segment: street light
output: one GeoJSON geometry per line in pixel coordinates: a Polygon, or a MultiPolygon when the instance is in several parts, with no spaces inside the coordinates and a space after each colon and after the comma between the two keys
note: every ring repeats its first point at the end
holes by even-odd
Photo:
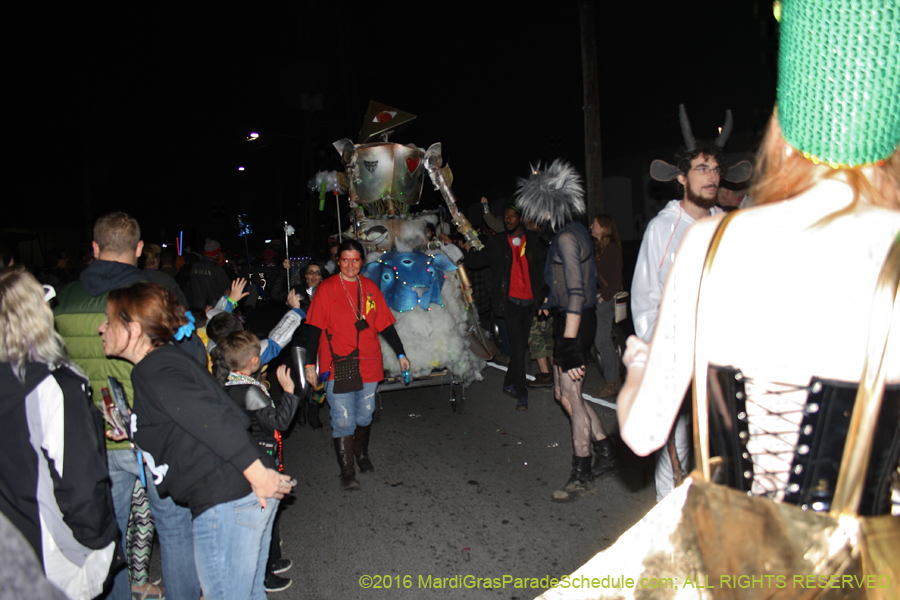
{"type": "MultiPolygon", "coordinates": [[[[285,193],[285,185],[284,164],[286,160],[283,152],[279,151],[266,159],[251,163],[249,167],[243,166],[238,167],[239,172],[250,171],[255,172],[253,186],[262,190],[262,186],[274,186],[277,191],[278,213],[279,217],[283,217],[283,205],[285,193]]],[[[274,140],[276,138],[288,138],[296,140],[305,141],[306,137],[280,133],[262,132],[255,130],[247,133],[245,138],[237,143],[246,145],[244,147],[248,152],[259,153],[264,151],[273,142],[276,150],[281,150],[282,143],[274,140]]]]}
{"type": "Polygon", "coordinates": [[[275,133],[267,132],[264,137],[258,132],[251,132],[245,140],[246,141],[253,141],[261,138],[266,139],[264,138],[278,137],[295,139],[304,140],[303,136],[294,135],[281,133],[275,133]]]}

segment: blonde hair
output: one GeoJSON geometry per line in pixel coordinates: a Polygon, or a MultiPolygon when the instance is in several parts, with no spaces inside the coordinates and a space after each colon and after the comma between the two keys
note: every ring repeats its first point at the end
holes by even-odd
{"type": "Polygon", "coordinates": [[[754,205],[764,205],[796,197],[823,181],[843,177],[854,193],[853,202],[846,208],[828,218],[833,218],[853,211],[861,201],[872,205],[896,210],[900,209],[900,150],[895,150],[891,156],[877,164],[865,167],[843,167],[833,168],[824,163],[815,164],[789,145],[783,138],[776,113],[771,119],[757,155],[756,176],[749,192],[754,205]]]}
{"type": "Polygon", "coordinates": [[[53,367],[63,363],[71,364],[64,342],[54,328],[54,316],[49,306],[44,300],[44,289],[34,276],[20,266],[0,269],[0,361],[9,363],[15,375],[21,382],[25,378],[26,362],[37,362],[53,367]]]}

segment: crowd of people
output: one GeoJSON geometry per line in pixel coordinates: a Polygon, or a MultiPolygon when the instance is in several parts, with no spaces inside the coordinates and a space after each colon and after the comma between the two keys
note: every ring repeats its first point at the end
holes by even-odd
{"type": "MultiPolygon", "coordinates": [[[[855,78],[830,77],[826,92],[886,125],[866,127],[844,121],[849,113],[810,109],[802,92],[823,68],[805,40],[793,35],[809,15],[792,4],[785,8],[781,61],[789,61],[779,85],[778,107],[761,142],[752,185],[737,210],[726,211],[717,205],[722,179],[741,183],[751,176],[747,165],[725,165],[724,138],[695,141],[682,108],[685,143],[672,166],[655,160],[650,175],[677,184],[677,194],[645,228],[630,290],[635,335],[627,340],[625,383],[612,339],[616,295],[624,290],[622,244],[614,218],[602,213],[588,218],[581,176],[562,159],[538,166],[518,184],[514,200],[479,216],[484,250],[445,252],[471,271],[479,323],[494,337],[507,369],[501,391],[515,400],[515,411],[527,411],[529,388],[549,387],[571,423],[573,457],[568,479],[550,498],[561,503],[580,499],[601,479],[621,469],[620,451],[583,391],[592,350],[602,358],[600,397],[617,396],[620,437],[638,456],[657,452],[657,500],[673,495],[695,462],[702,477],[764,499],[825,513],[900,516],[900,337],[871,332],[900,328],[896,298],[900,260],[900,89],[884,90],[877,76],[861,68],[855,78]],[[873,407],[879,425],[862,460],[832,450],[855,445],[865,417],[854,404],[873,407]],[[844,463],[852,458],[864,475],[849,493],[844,463]],[[718,473],[711,473],[710,453],[723,457],[718,473]],[[529,378],[528,351],[538,370],[529,378]],[[861,327],[841,322],[852,314],[861,327]]],[[[93,230],[92,261],[73,279],[58,255],[46,284],[4,255],[0,277],[0,525],[24,539],[51,584],[41,595],[74,598],[264,599],[267,591],[285,590],[290,560],[279,555],[279,502],[297,484],[285,468],[280,435],[302,411],[314,428],[311,391],[325,388],[342,491],[361,489],[357,474],[375,470],[369,448],[376,390],[385,375],[380,336],[394,351],[401,374],[412,367],[378,284],[360,275],[367,251],[356,239],[331,244],[326,262],[308,261],[296,289],[269,290],[289,305],[285,315],[262,341],[233,312],[244,299],[261,295],[251,282],[223,270],[221,245],[207,238],[201,255],[179,266],[170,252],[142,241],[138,221],[119,211],[99,218],[93,230]],[[151,512],[161,548],[164,589],[141,574],[127,534],[147,535],[140,513],[151,512]],[[293,342],[305,348],[304,364],[275,370],[281,393],[275,402],[260,369],[293,342]]],[[[433,228],[429,240],[438,247],[463,244],[451,231],[433,228]]],[[[265,262],[277,269],[274,252],[265,262]]]]}
{"type": "MultiPolygon", "coordinates": [[[[280,498],[291,490],[293,479],[275,469],[271,455],[249,435],[251,421],[271,437],[289,424],[294,412],[275,420],[260,418],[260,407],[236,401],[210,373],[211,365],[196,325],[203,331],[209,316],[228,315],[244,294],[245,279],[230,281],[213,258],[221,251],[215,242],[206,242],[208,260],[195,264],[187,290],[203,295],[194,299],[208,305],[194,317],[181,287],[172,276],[160,270],[159,248],[151,245],[142,270],[137,265],[145,248],[137,221],[122,212],[102,216],[95,224],[92,241],[94,258],[75,280],[60,290],[40,283],[22,266],[11,265],[0,271],[3,324],[4,411],[12,411],[2,426],[11,428],[4,437],[0,509],[32,546],[50,581],[71,598],[163,598],[264,598],[273,576],[284,571],[285,560],[270,552],[272,529],[280,498]],[[148,543],[128,544],[130,525],[144,513],[152,514],[150,542],[154,525],[161,545],[164,586],[149,582],[139,563],[148,543]],[[123,412],[114,402],[119,393],[131,407],[123,412]],[[113,425],[103,429],[101,414],[113,425]]],[[[257,339],[254,366],[277,355],[305,316],[293,291],[287,298],[291,308],[262,350],[257,339]]],[[[279,368],[278,378],[284,392],[280,407],[297,408],[290,375],[279,368]]],[[[247,367],[223,352],[235,378],[247,367]]],[[[220,341],[228,349],[232,336],[220,341]]]]}

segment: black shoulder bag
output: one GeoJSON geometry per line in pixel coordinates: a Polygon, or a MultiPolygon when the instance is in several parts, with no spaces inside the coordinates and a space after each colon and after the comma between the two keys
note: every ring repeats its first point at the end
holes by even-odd
{"type": "Polygon", "coordinates": [[[333,393],[340,394],[358,391],[363,388],[363,383],[360,368],[359,343],[359,332],[369,326],[361,316],[361,282],[358,281],[357,305],[355,311],[357,318],[355,325],[357,336],[356,348],[349,354],[345,356],[335,354],[331,341],[333,335],[326,331],[326,335],[332,356],[333,364],[334,380],[333,393]]]}

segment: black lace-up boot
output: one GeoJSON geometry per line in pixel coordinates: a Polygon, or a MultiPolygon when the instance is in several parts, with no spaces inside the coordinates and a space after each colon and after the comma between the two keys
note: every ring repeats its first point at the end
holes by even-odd
{"type": "Polygon", "coordinates": [[[553,502],[570,502],[579,499],[579,498],[592,492],[593,488],[591,469],[592,456],[583,457],[573,456],[571,476],[568,481],[561,490],[555,491],[552,496],[553,502]]]}
{"type": "Polygon", "coordinates": [[[607,475],[614,473],[619,470],[621,462],[610,437],[607,437],[602,440],[592,442],[594,456],[594,460],[592,470],[592,476],[595,480],[607,475]]]}

